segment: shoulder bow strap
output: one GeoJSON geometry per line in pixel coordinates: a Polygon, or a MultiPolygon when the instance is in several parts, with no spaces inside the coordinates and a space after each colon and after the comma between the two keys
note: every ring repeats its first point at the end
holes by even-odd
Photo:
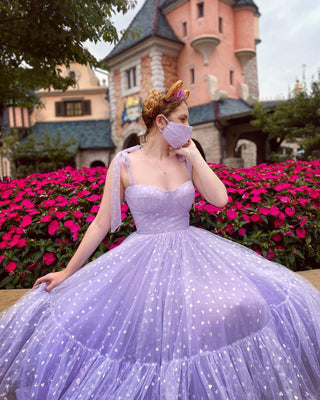
{"type": "Polygon", "coordinates": [[[114,232],[121,224],[121,213],[120,192],[120,182],[121,164],[121,160],[125,164],[128,169],[129,163],[128,153],[138,150],[141,146],[137,145],[130,148],[120,151],[115,157],[113,165],[112,174],[111,200],[111,232],[114,232]]]}

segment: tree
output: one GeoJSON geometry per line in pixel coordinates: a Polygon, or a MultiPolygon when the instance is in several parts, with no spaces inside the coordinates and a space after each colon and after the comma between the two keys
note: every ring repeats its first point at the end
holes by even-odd
{"type": "Polygon", "coordinates": [[[17,130],[3,138],[3,145],[0,149],[0,155],[9,159],[14,170],[12,174],[14,178],[23,178],[32,173],[44,173],[56,170],[67,165],[74,167],[77,148],[77,140],[73,138],[67,140],[61,138],[60,132],[53,136],[45,135],[38,140],[33,133],[23,138],[17,130]]]}
{"type": "Polygon", "coordinates": [[[37,101],[34,91],[40,87],[46,89],[51,86],[55,89],[65,90],[70,84],[75,83],[69,77],[65,78],[61,76],[61,70],[56,66],[67,65],[72,61],[93,66],[103,66],[96,59],[84,46],[84,42],[88,40],[96,43],[102,39],[108,42],[116,42],[118,38],[118,33],[111,19],[115,11],[124,13],[135,4],[135,0],[63,0],[14,0],[0,0],[0,119],[5,105],[12,104],[27,107],[34,105],[37,101]]]}
{"type": "Polygon", "coordinates": [[[261,127],[262,131],[269,133],[268,138],[270,145],[271,151],[278,152],[281,144],[285,140],[288,142],[298,141],[301,147],[304,151],[304,157],[308,158],[320,150],[320,72],[317,80],[313,79],[310,89],[303,87],[299,90],[295,91],[293,97],[286,101],[280,103],[275,107],[274,111],[264,108],[263,103],[256,103],[254,107],[253,115],[255,119],[252,121],[252,125],[261,127]]]}

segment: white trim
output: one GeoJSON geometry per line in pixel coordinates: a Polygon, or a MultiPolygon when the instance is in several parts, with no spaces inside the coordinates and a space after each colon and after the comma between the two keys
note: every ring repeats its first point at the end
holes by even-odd
{"type": "Polygon", "coordinates": [[[135,59],[120,68],[121,91],[122,98],[123,97],[128,96],[141,91],[141,60],[139,59],[135,59]],[[136,86],[133,87],[128,89],[127,86],[127,73],[125,72],[135,67],[136,69],[136,86]]]}
{"type": "Polygon", "coordinates": [[[57,97],[59,94],[66,98],[69,95],[75,96],[76,95],[84,95],[93,94],[106,93],[108,87],[104,86],[100,86],[102,87],[98,87],[86,89],[77,89],[69,90],[65,91],[59,90],[44,91],[40,90],[35,93],[39,94],[42,97],[57,97]]]}
{"type": "Polygon", "coordinates": [[[152,87],[162,91],[164,90],[164,72],[162,64],[162,52],[154,50],[150,53],[151,61],[150,65],[151,69],[151,79],[152,87]]]}
{"type": "Polygon", "coordinates": [[[114,87],[113,75],[109,74],[109,96],[110,104],[109,102],[110,112],[111,133],[111,138],[116,147],[117,146],[117,142],[116,115],[116,99],[114,87]]]}

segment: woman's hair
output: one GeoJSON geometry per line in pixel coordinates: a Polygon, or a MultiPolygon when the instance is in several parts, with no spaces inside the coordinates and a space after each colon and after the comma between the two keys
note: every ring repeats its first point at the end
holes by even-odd
{"type": "Polygon", "coordinates": [[[142,108],[142,117],[146,126],[146,130],[144,135],[142,137],[142,142],[145,142],[147,137],[154,126],[156,115],[162,114],[169,117],[172,112],[174,112],[184,101],[186,104],[186,100],[189,95],[189,91],[184,91],[180,90],[182,83],[181,81],[177,81],[169,90],[165,92],[161,92],[156,89],[152,89],[149,93],[144,102],[142,108]]]}

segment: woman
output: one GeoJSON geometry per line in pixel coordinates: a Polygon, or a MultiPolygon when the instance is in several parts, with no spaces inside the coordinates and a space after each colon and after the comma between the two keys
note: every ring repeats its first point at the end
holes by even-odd
{"type": "Polygon", "coordinates": [[[166,93],[152,90],[145,101],[142,114],[146,125],[146,143],[142,149],[138,146],[119,153],[111,163],[100,209],[74,256],[64,271],[49,274],[37,280],[33,289],[3,315],[0,326],[0,397],[10,399],[71,399],[190,400],[229,400],[318,399],[320,390],[320,295],[310,284],[284,267],[266,260],[249,249],[205,231],[189,226],[189,211],[194,199],[194,184],[205,199],[216,206],[224,206],[227,201],[226,188],[204,161],[190,138],[191,132],[188,122],[187,91],[182,91],[180,80],[166,93]],[[125,197],[136,222],[137,231],[128,237],[122,244],[80,269],[110,228],[115,231],[121,222],[120,204],[125,197]]]}

